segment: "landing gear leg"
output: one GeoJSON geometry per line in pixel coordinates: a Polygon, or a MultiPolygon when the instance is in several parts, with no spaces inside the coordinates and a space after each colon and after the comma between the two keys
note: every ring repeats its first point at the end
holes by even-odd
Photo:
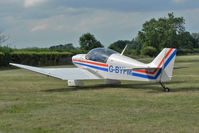
{"type": "Polygon", "coordinates": [[[164,91],[165,92],[169,92],[171,90],[165,86],[162,82],[159,82],[162,87],[163,87],[164,91]]]}

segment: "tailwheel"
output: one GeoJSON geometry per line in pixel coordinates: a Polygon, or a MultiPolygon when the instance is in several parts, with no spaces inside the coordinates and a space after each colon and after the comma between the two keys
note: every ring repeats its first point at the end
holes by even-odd
{"type": "Polygon", "coordinates": [[[171,90],[165,86],[162,82],[159,82],[162,87],[163,87],[164,91],[165,92],[169,92],[171,90]]]}
{"type": "Polygon", "coordinates": [[[166,87],[165,89],[164,87],[164,92],[169,92],[170,90],[170,89],[166,87]]]}

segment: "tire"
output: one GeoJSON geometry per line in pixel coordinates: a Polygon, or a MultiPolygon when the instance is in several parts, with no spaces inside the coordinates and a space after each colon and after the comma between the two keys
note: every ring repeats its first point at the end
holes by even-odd
{"type": "Polygon", "coordinates": [[[170,92],[170,89],[169,88],[165,88],[164,91],[166,92],[170,92]]]}

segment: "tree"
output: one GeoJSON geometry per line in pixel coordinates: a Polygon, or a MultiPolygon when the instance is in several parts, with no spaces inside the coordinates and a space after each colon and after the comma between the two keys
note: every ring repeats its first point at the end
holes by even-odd
{"type": "Polygon", "coordinates": [[[128,45],[126,51],[125,49],[125,54],[133,56],[138,55],[140,54],[141,46],[141,45],[142,44],[138,43],[137,38],[136,36],[136,38],[130,41],[128,40],[119,40],[111,44],[110,44],[108,48],[112,49],[120,53],[121,53],[125,46],[128,45]]]}
{"type": "Polygon", "coordinates": [[[181,44],[179,43],[182,43],[178,40],[182,39],[183,36],[180,34],[183,34],[185,31],[184,22],[185,22],[183,17],[174,17],[173,13],[169,13],[168,16],[168,18],[159,18],[158,20],[154,19],[154,18],[149,21],[145,22],[143,25],[142,31],[139,31],[138,36],[138,42],[142,44],[142,47],[151,46],[158,50],[158,52],[161,51],[162,48],[167,47],[172,47],[179,48],[181,44]]]}
{"type": "Polygon", "coordinates": [[[58,52],[66,51],[70,51],[75,49],[72,43],[68,43],[70,44],[66,44],[62,45],[63,44],[52,46],[50,47],[49,50],[54,51],[60,51],[58,52]]]}
{"type": "Polygon", "coordinates": [[[87,51],[92,49],[94,48],[101,47],[105,47],[99,42],[101,41],[96,40],[94,36],[95,35],[93,35],[89,33],[85,33],[87,34],[83,34],[80,38],[79,40],[80,48],[83,50],[87,50],[87,51]]]}
{"type": "Polygon", "coordinates": [[[136,50],[140,51],[142,47],[142,44],[138,42],[138,37],[137,37],[133,39],[132,40],[128,45],[128,49],[132,50],[136,50]]]}
{"type": "Polygon", "coordinates": [[[197,48],[197,45],[194,38],[193,38],[189,32],[184,32],[180,34],[179,37],[179,45],[180,43],[179,48],[190,49],[197,48]]]}
{"type": "Polygon", "coordinates": [[[130,41],[126,40],[119,40],[111,44],[108,48],[112,49],[118,52],[122,52],[122,51],[126,45],[132,43],[130,41]]]}
{"type": "Polygon", "coordinates": [[[199,33],[192,33],[191,36],[193,37],[196,48],[199,48],[199,33]]]}
{"type": "Polygon", "coordinates": [[[191,34],[192,36],[195,40],[199,40],[199,33],[193,33],[191,34]]]}
{"type": "Polygon", "coordinates": [[[1,32],[0,33],[0,44],[1,44],[7,41],[8,39],[8,37],[1,32]]]}
{"type": "Polygon", "coordinates": [[[119,52],[123,52],[122,51],[126,45],[128,45],[127,50],[138,50],[136,49],[140,50],[141,45],[137,42],[137,38],[133,39],[132,41],[126,40],[119,40],[111,44],[110,44],[108,48],[112,49],[119,52]]]}
{"type": "Polygon", "coordinates": [[[155,48],[151,46],[148,46],[144,47],[141,51],[142,56],[143,55],[147,55],[151,57],[156,56],[157,55],[157,51],[156,48],[155,48]]]}

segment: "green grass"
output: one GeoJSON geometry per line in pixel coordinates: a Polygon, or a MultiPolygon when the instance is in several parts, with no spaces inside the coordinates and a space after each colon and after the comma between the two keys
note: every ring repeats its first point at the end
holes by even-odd
{"type": "MultiPolygon", "coordinates": [[[[199,129],[199,56],[179,56],[177,58],[176,67],[172,81],[167,83],[166,86],[171,88],[171,92],[167,93],[163,92],[159,84],[144,82],[123,81],[121,86],[108,86],[103,84],[103,81],[85,81],[85,86],[80,88],[75,88],[67,87],[66,82],[21,69],[4,70],[0,71],[0,133],[54,133],[56,132],[61,133],[72,132],[76,133],[114,132],[119,133],[123,132],[136,133],[187,133],[197,133],[199,129]]],[[[152,60],[149,58],[144,61],[148,62],[152,60]]]]}

